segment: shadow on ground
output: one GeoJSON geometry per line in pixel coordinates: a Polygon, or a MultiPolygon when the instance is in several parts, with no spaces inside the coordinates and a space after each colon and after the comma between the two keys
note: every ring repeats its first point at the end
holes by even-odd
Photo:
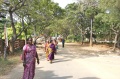
{"type": "Polygon", "coordinates": [[[59,48],[58,51],[57,55],[60,55],[66,58],[74,59],[83,58],[95,57],[99,57],[99,54],[98,53],[94,51],[90,51],[81,49],[77,49],[77,50],[74,48],[70,48],[66,46],[65,48],[59,48]]]}
{"type": "Polygon", "coordinates": [[[63,76],[61,77],[57,75],[55,75],[54,71],[45,71],[41,70],[41,66],[39,69],[38,67],[36,71],[38,72],[36,72],[37,74],[36,74],[34,79],[67,79],[71,78],[72,79],[73,76],[63,76]],[[40,74],[38,74],[38,73],[39,73],[40,74]]]}
{"type": "Polygon", "coordinates": [[[79,79],[99,79],[101,78],[91,77],[86,77],[82,78],[79,79]]]}
{"type": "MultiPolygon", "coordinates": [[[[66,44],[64,48],[63,49],[61,45],[58,46],[57,54],[55,55],[59,55],[65,57],[65,58],[69,58],[70,60],[80,58],[86,58],[95,57],[99,57],[99,55],[102,55],[107,54],[106,51],[100,51],[88,50],[82,49],[82,47],[86,47],[86,45],[80,46],[82,45],[76,44],[78,45],[74,44],[70,45],[72,44],[66,44]]],[[[45,55],[44,50],[43,52],[39,54],[42,56],[40,56],[42,60],[46,58],[45,55]]],[[[59,60],[58,62],[60,62],[59,60]]]]}
{"type": "Polygon", "coordinates": [[[66,45],[65,48],[62,48],[60,44],[59,46],[58,53],[58,55],[61,55],[65,57],[72,58],[72,59],[75,58],[73,59],[78,58],[86,58],[95,57],[99,57],[101,55],[107,55],[110,53],[107,53],[107,50],[102,50],[98,51],[95,49],[96,50],[82,49],[82,47],[86,47],[86,45],[80,46],[82,45],[76,45],[72,44],[74,45],[66,45]]]}

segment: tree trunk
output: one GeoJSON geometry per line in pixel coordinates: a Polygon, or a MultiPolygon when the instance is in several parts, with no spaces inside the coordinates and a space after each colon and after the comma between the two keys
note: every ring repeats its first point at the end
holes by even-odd
{"type": "Polygon", "coordinates": [[[113,50],[115,50],[117,42],[118,34],[116,32],[115,36],[115,40],[114,38],[115,44],[114,42],[113,50]]]}
{"type": "Polygon", "coordinates": [[[25,44],[27,44],[27,29],[24,31],[25,35],[25,44]]]}
{"type": "Polygon", "coordinates": [[[11,22],[12,32],[13,30],[12,35],[12,37],[10,43],[11,48],[10,46],[10,48],[12,53],[14,53],[14,49],[16,49],[14,47],[15,41],[17,38],[16,28],[15,28],[13,16],[13,12],[15,12],[15,11],[20,9],[20,7],[21,9],[23,5],[24,7],[24,5],[26,1],[27,0],[23,0],[21,1],[15,5],[9,6],[9,13],[11,22]]]}
{"type": "Polygon", "coordinates": [[[81,45],[83,45],[84,39],[84,35],[82,30],[81,33],[81,37],[82,41],[81,39],[81,45]]]}
{"type": "Polygon", "coordinates": [[[9,11],[11,22],[11,26],[13,31],[12,38],[10,42],[10,50],[13,54],[15,49],[14,46],[17,35],[16,34],[16,29],[14,25],[13,16],[12,14],[14,13],[11,11],[9,11]]]}
{"type": "Polygon", "coordinates": [[[118,34],[117,41],[117,45],[116,43],[117,48],[119,48],[120,50],[120,34],[118,34]]]}
{"type": "Polygon", "coordinates": [[[91,19],[91,26],[90,37],[90,46],[94,45],[93,44],[92,33],[92,29],[93,19],[91,19]]]}
{"type": "Polygon", "coordinates": [[[10,43],[10,49],[11,53],[13,53],[14,55],[15,47],[14,48],[15,41],[12,39],[11,38],[9,45],[10,43]]]}

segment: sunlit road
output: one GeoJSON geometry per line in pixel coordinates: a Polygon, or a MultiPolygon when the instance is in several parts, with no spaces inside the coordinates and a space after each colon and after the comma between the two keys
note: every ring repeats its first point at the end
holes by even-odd
{"type": "MultiPolygon", "coordinates": [[[[44,52],[42,50],[38,50],[40,58],[40,63],[38,66],[36,63],[36,74],[34,79],[120,79],[120,62],[120,57],[118,56],[105,56],[93,57],[89,57],[85,58],[77,57],[77,56],[70,53],[69,48],[63,48],[60,46],[59,45],[58,53],[59,54],[55,55],[55,59],[52,64],[48,63],[50,62],[46,60],[44,52]]],[[[22,74],[23,70],[22,64],[21,64],[16,67],[16,68],[12,70],[10,74],[3,78],[0,78],[1,79],[21,79],[22,74]]]]}

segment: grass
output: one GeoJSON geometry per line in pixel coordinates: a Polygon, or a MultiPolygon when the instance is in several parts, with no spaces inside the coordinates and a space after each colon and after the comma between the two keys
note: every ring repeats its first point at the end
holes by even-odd
{"type": "Polygon", "coordinates": [[[18,52],[13,55],[8,56],[6,61],[5,59],[4,61],[4,58],[2,57],[0,57],[0,76],[6,75],[18,64],[22,62],[20,59],[20,55],[21,51],[16,51],[18,52]]]}

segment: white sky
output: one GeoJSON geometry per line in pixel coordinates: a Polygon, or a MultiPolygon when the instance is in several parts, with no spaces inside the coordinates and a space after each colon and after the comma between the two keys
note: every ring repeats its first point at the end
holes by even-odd
{"type": "Polygon", "coordinates": [[[51,0],[57,3],[59,3],[59,6],[63,8],[65,8],[66,5],[74,2],[77,2],[77,0],[51,0]]]}

